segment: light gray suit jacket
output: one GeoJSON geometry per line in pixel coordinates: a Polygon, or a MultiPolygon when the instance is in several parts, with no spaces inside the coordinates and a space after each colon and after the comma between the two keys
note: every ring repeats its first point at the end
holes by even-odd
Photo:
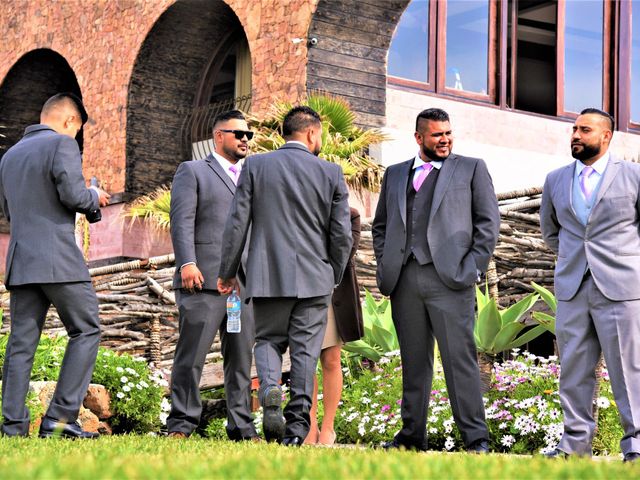
{"type": "MultiPolygon", "coordinates": [[[[497,201],[492,182],[485,163],[480,159],[451,154],[444,162],[438,176],[433,197],[427,232],[428,243],[435,268],[442,282],[450,288],[459,289],[469,287],[477,281],[478,273],[486,270],[497,241],[500,221],[497,201]]],[[[400,276],[406,242],[406,196],[408,181],[414,159],[388,167],[385,173],[372,229],[374,249],[378,265],[377,272],[378,285],[382,294],[391,295],[400,276]]]]}
{"type": "Polygon", "coordinates": [[[220,265],[222,235],[230,207],[237,187],[215,158],[211,155],[202,160],[187,161],[180,164],[175,174],[172,185],[170,215],[171,225],[171,235],[177,266],[172,286],[177,289],[182,288],[180,266],[190,262],[195,263],[201,272],[205,281],[203,289],[216,290],[217,273],[220,265]]]}
{"type": "Polygon", "coordinates": [[[230,278],[235,276],[250,225],[251,229],[247,263],[247,297],[288,297],[307,298],[328,295],[340,281],[345,270],[352,244],[348,191],[340,167],[317,157],[301,144],[288,143],[276,151],[247,158],[243,167],[223,237],[222,258],[219,277],[230,278]]]}
{"type": "Polygon", "coordinates": [[[57,133],[46,125],[37,124],[27,127],[24,137],[7,151],[0,162],[0,199],[5,215],[10,222],[11,234],[6,262],[5,283],[8,287],[34,283],[60,283],[90,280],[89,272],[75,238],[75,212],[85,214],[100,207],[97,192],[87,188],[82,174],[81,157],[77,142],[71,137],[57,133]]]}
{"type": "Polygon", "coordinates": [[[555,271],[555,296],[562,301],[571,300],[577,293],[588,265],[595,283],[602,293],[612,301],[626,301],[640,298],[640,164],[624,161],[611,156],[603,177],[586,226],[577,219],[572,206],[572,185],[575,169],[575,162],[549,173],[545,182],[540,213],[543,237],[546,243],[558,256],[555,271]]]}

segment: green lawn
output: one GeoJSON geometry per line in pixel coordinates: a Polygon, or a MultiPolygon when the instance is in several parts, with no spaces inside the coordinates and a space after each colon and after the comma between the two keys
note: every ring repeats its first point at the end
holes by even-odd
{"type": "Polygon", "coordinates": [[[392,452],[355,448],[338,448],[334,449],[306,447],[293,449],[272,445],[239,444],[195,438],[184,441],[166,438],[142,436],[101,437],[98,441],[82,441],[0,438],[0,478],[22,479],[45,478],[91,479],[112,478],[160,479],[229,478],[318,479],[327,478],[334,480],[343,479],[459,478],[534,479],[550,478],[565,479],[600,479],[637,478],[640,465],[626,465],[619,461],[575,459],[567,461],[551,461],[539,458],[497,455],[481,456],[462,454],[392,452]]]}

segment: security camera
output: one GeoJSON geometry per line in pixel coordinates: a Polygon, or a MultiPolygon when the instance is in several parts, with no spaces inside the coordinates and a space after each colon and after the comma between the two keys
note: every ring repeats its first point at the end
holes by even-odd
{"type": "Polygon", "coordinates": [[[318,38],[316,37],[311,37],[308,42],[310,46],[316,46],[318,43],[318,38]]]}

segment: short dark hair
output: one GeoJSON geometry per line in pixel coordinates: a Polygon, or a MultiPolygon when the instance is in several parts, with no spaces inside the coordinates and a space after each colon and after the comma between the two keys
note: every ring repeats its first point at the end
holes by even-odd
{"type": "Polygon", "coordinates": [[[282,132],[284,137],[287,137],[296,132],[300,132],[305,130],[312,125],[321,125],[321,116],[314,110],[307,106],[298,106],[293,108],[285,115],[282,126],[282,132]]]}
{"type": "Polygon", "coordinates": [[[231,110],[220,113],[216,116],[214,120],[213,126],[214,130],[219,123],[222,123],[232,119],[245,120],[245,116],[241,111],[237,110],[231,110]]]}
{"type": "Polygon", "coordinates": [[[63,92],[54,95],[47,100],[44,104],[42,108],[42,113],[47,114],[51,110],[61,104],[61,103],[71,101],[74,105],[77,111],[80,114],[82,121],[83,126],[87,122],[88,118],[88,115],[81,99],[79,96],[71,92],[63,92]]]}
{"type": "Polygon", "coordinates": [[[428,120],[445,122],[443,121],[450,121],[449,116],[447,112],[441,109],[437,108],[430,108],[424,110],[419,113],[416,119],[416,124],[415,128],[416,132],[418,131],[419,123],[421,119],[428,120]]]}
{"type": "Polygon", "coordinates": [[[610,114],[606,112],[596,108],[584,108],[580,113],[580,115],[589,114],[595,114],[603,117],[607,119],[609,123],[610,129],[613,133],[615,125],[615,121],[614,117],[610,114]]]}

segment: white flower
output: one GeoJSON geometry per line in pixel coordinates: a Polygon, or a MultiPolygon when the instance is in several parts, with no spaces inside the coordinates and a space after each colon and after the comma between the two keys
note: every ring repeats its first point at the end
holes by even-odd
{"type": "Polygon", "coordinates": [[[428,429],[428,433],[431,434],[437,434],[438,432],[437,428],[435,427],[431,427],[428,429]]]}
{"type": "Polygon", "coordinates": [[[506,435],[502,437],[501,442],[502,445],[509,448],[510,447],[515,443],[515,438],[511,435],[506,435]]]}
{"type": "Polygon", "coordinates": [[[561,415],[559,410],[554,408],[554,409],[549,410],[548,415],[548,417],[552,420],[557,420],[561,415]]]}
{"type": "Polygon", "coordinates": [[[136,385],[132,382],[128,382],[127,385],[128,386],[131,388],[132,388],[136,385]]]}
{"type": "Polygon", "coordinates": [[[597,398],[596,402],[595,402],[598,407],[602,409],[606,409],[610,407],[611,403],[608,398],[601,396],[597,398]]]}
{"type": "Polygon", "coordinates": [[[128,367],[126,367],[125,370],[127,373],[134,375],[136,372],[132,368],[128,367]]]}
{"type": "Polygon", "coordinates": [[[361,399],[361,403],[364,404],[370,404],[371,402],[370,398],[364,397],[361,399]]]}
{"type": "Polygon", "coordinates": [[[140,384],[136,384],[135,386],[138,390],[142,390],[143,388],[140,384]]]}
{"type": "Polygon", "coordinates": [[[122,388],[123,391],[125,392],[129,392],[131,389],[128,385],[124,385],[122,388]]]}
{"type": "Polygon", "coordinates": [[[128,378],[126,376],[122,376],[120,380],[122,383],[126,384],[128,382],[128,378]]]}
{"type": "Polygon", "coordinates": [[[433,423],[437,422],[438,418],[436,417],[438,416],[432,415],[428,418],[428,421],[429,423],[433,423]]]}
{"type": "Polygon", "coordinates": [[[118,366],[117,368],[116,366],[116,370],[119,374],[120,373],[124,372],[124,369],[122,367],[118,366]]]}
{"type": "Polygon", "coordinates": [[[171,408],[170,402],[166,399],[168,398],[163,398],[161,402],[161,410],[164,412],[169,412],[171,408]]]}
{"type": "Polygon", "coordinates": [[[448,419],[443,422],[443,426],[445,431],[445,433],[451,433],[453,428],[454,421],[452,419],[448,419]]]}
{"type": "Polygon", "coordinates": [[[498,426],[498,428],[502,430],[507,428],[507,426],[508,426],[506,422],[501,422],[498,426]]]}
{"type": "Polygon", "coordinates": [[[125,397],[124,393],[120,392],[117,392],[116,396],[121,399],[125,397]]]}
{"type": "Polygon", "coordinates": [[[144,388],[148,388],[149,387],[149,383],[148,385],[144,380],[142,380],[138,383],[144,388]]]}
{"type": "Polygon", "coordinates": [[[446,450],[449,451],[454,448],[455,444],[455,443],[452,437],[447,437],[447,438],[444,445],[446,450]]]}
{"type": "Polygon", "coordinates": [[[352,413],[346,418],[347,423],[348,422],[351,422],[357,418],[359,414],[356,412],[352,413]]]}
{"type": "Polygon", "coordinates": [[[362,437],[366,434],[366,430],[365,430],[363,425],[360,425],[358,429],[358,434],[362,437]]]}

